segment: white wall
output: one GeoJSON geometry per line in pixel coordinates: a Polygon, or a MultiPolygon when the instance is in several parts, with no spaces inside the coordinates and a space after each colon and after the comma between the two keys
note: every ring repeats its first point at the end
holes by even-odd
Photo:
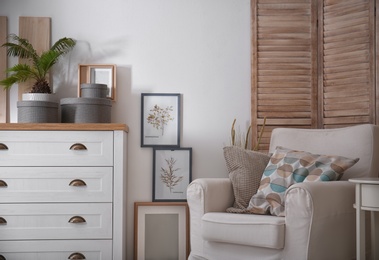
{"type": "MultiPolygon", "coordinates": [[[[250,0],[66,0],[62,1],[40,0],[0,0],[0,16],[8,16],[9,33],[18,33],[18,16],[40,16],[52,18],[52,43],[62,37],[72,37],[78,41],[76,48],[55,68],[54,79],[54,88],[59,97],[75,97],[77,89],[77,64],[82,63],[117,64],[117,100],[112,109],[112,122],[125,123],[129,126],[128,142],[128,259],[131,259],[133,251],[133,202],[138,201],[152,201],[152,148],[140,148],[140,94],[146,92],[161,93],[181,93],[183,97],[183,110],[181,147],[193,147],[193,179],[201,177],[226,177],[227,174],[221,147],[229,143],[230,126],[235,117],[243,132],[249,123],[250,113],[250,0]]],[[[11,120],[16,121],[15,99],[17,88],[11,90],[11,120]]],[[[17,61],[11,59],[11,65],[17,61]]]]}

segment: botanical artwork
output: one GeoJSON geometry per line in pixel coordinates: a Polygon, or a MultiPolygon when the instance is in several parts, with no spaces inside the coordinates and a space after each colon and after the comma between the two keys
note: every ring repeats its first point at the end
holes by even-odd
{"type": "Polygon", "coordinates": [[[141,116],[142,129],[141,142],[141,147],[165,146],[176,147],[180,147],[180,94],[158,94],[142,93],[141,98],[142,111],[141,116]]]}
{"type": "Polygon", "coordinates": [[[175,168],[175,164],[177,160],[176,160],[172,157],[169,158],[171,159],[165,159],[167,166],[166,168],[162,167],[161,168],[161,174],[160,176],[161,180],[170,191],[171,194],[174,188],[183,178],[183,176],[179,176],[175,175],[175,172],[180,170],[180,168],[175,168]]]}
{"type": "Polygon", "coordinates": [[[150,109],[150,113],[147,118],[147,123],[152,125],[155,128],[161,130],[161,134],[163,137],[164,133],[165,125],[167,125],[169,122],[174,120],[174,119],[170,113],[173,111],[173,106],[167,106],[166,108],[162,108],[158,105],[156,103],[152,109],[150,109]]]}
{"type": "Polygon", "coordinates": [[[175,148],[177,149],[169,148],[154,148],[154,173],[153,196],[153,201],[186,201],[186,189],[191,180],[192,148],[175,148]]]}

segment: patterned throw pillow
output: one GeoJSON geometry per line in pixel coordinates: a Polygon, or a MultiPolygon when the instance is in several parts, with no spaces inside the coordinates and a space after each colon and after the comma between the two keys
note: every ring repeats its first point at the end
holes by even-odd
{"type": "Polygon", "coordinates": [[[241,213],[245,212],[252,196],[256,193],[264,170],[270,158],[268,155],[250,150],[246,150],[236,146],[224,147],[224,156],[232,185],[235,198],[235,201],[232,207],[227,209],[227,212],[234,213],[241,213]]]}
{"type": "Polygon", "coordinates": [[[308,152],[292,150],[281,147],[277,147],[275,152],[272,156],[263,174],[257,193],[251,198],[248,208],[249,213],[262,214],[269,214],[279,216],[284,216],[285,191],[293,184],[303,182],[326,181],[340,180],[344,172],[358,162],[359,158],[355,159],[351,159],[340,156],[333,156],[312,154],[308,152]]]}

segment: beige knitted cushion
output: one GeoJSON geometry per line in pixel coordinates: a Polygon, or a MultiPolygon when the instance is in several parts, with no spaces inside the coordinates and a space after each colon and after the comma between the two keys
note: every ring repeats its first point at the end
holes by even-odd
{"type": "Polygon", "coordinates": [[[232,183],[235,200],[233,207],[227,209],[226,212],[237,213],[244,213],[248,207],[250,199],[256,192],[259,186],[262,174],[269,161],[270,157],[266,154],[261,153],[249,150],[246,150],[236,146],[224,147],[224,156],[229,174],[229,177],[232,183]]]}

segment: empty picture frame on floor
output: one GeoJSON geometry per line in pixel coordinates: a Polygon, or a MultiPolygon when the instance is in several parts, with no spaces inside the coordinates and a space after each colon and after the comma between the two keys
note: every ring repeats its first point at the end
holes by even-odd
{"type": "Polygon", "coordinates": [[[180,110],[181,98],[180,94],[174,93],[141,93],[141,147],[150,147],[161,146],[180,147],[180,118],[181,114],[180,110]]]}
{"type": "Polygon", "coordinates": [[[192,148],[175,148],[155,147],[153,150],[153,201],[187,201],[186,192],[187,187],[192,179],[192,148]]]}
{"type": "Polygon", "coordinates": [[[134,207],[134,259],[137,260],[143,259],[158,260],[165,259],[186,260],[189,254],[189,211],[187,203],[183,202],[135,202],[134,207]]]}

